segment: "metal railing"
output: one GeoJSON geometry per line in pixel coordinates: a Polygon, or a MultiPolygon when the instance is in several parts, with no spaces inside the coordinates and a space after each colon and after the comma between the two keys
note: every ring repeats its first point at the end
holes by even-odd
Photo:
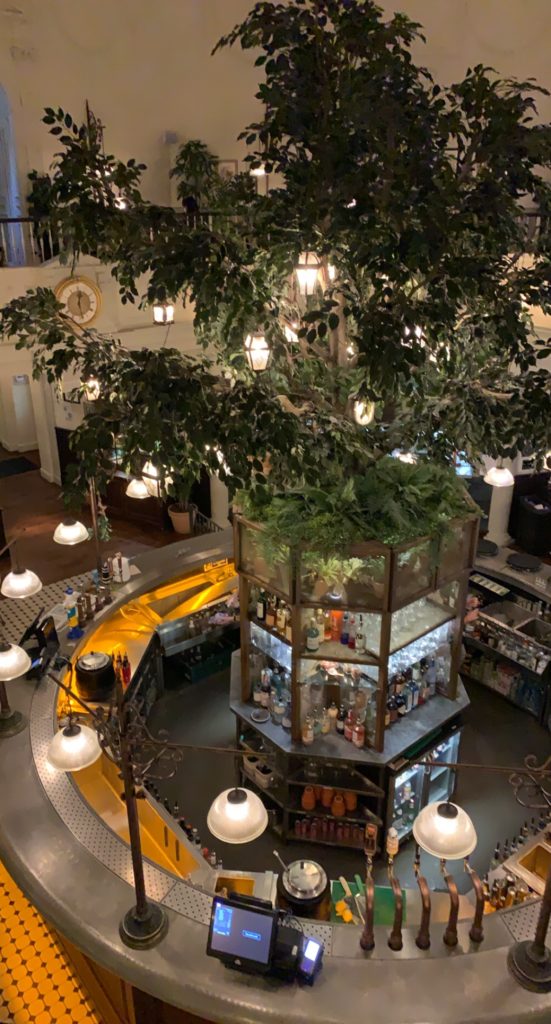
{"type": "Polygon", "coordinates": [[[194,536],[204,535],[211,533],[222,532],[222,528],[215,521],[201,513],[196,505],[191,504],[190,508],[192,524],[192,532],[194,536]]]}
{"type": "MultiPolygon", "coordinates": [[[[51,228],[47,220],[28,217],[8,218],[0,217],[0,267],[25,267],[39,266],[60,255],[64,248],[63,236],[51,228]]],[[[551,237],[551,218],[547,215],[542,215],[536,210],[520,210],[519,221],[525,232],[526,251],[534,251],[541,244],[549,244],[551,237]]],[[[234,224],[239,220],[239,216],[213,211],[196,211],[174,210],[185,226],[194,227],[201,225],[214,229],[221,230],[225,222],[234,224]]]]}

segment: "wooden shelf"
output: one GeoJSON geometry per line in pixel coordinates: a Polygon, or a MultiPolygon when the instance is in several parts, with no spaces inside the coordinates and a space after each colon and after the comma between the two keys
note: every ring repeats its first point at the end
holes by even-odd
{"type": "MultiPolygon", "coordinates": [[[[255,625],[286,645],[292,648],[292,642],[275,629],[269,626],[263,621],[259,620],[253,616],[249,616],[249,622],[255,625]]],[[[252,639],[250,643],[255,643],[252,639]]]]}
{"type": "Polygon", "coordinates": [[[351,792],[365,797],[376,798],[385,798],[386,792],[369,780],[365,780],[365,786],[362,788],[356,788],[343,776],[338,775],[338,770],[334,770],[328,769],[328,772],[332,772],[333,778],[319,779],[315,781],[301,779],[297,779],[292,777],[287,780],[289,784],[304,787],[308,785],[319,786],[327,786],[334,789],[351,792]],[[334,779],[338,776],[338,782],[334,779]]]}
{"type": "Polygon", "coordinates": [[[337,641],[323,641],[316,652],[303,648],[298,656],[303,660],[324,661],[332,661],[362,665],[379,666],[379,658],[377,654],[371,650],[360,653],[337,641]]]}
{"type": "Polygon", "coordinates": [[[492,655],[495,659],[502,660],[523,672],[527,673],[540,682],[545,684],[545,676],[549,666],[549,662],[542,673],[537,673],[532,669],[510,657],[502,652],[497,648],[492,647],[484,642],[467,635],[463,637],[465,644],[483,652],[492,655]]]}

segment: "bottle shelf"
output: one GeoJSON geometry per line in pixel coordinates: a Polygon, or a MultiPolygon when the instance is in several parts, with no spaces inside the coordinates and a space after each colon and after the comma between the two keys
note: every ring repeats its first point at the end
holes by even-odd
{"type": "Polygon", "coordinates": [[[537,680],[542,681],[549,664],[546,667],[540,674],[526,665],[512,658],[498,649],[491,646],[483,641],[477,639],[468,635],[464,635],[464,640],[465,644],[490,655],[497,660],[502,660],[513,666],[523,672],[526,672],[537,680]]]}
{"type": "Polygon", "coordinates": [[[370,650],[362,652],[358,652],[337,641],[323,641],[320,645],[317,651],[310,651],[303,647],[300,653],[300,658],[304,660],[323,661],[332,661],[345,663],[373,665],[377,666],[379,662],[378,654],[370,650]]]}
{"type": "Polygon", "coordinates": [[[249,616],[249,622],[252,623],[284,644],[291,648],[292,646],[292,641],[287,638],[273,627],[269,626],[262,620],[260,620],[254,616],[249,616]]]}

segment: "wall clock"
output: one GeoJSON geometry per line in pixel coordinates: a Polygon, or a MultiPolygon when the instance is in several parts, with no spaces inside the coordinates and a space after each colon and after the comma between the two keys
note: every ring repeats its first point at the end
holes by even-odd
{"type": "Polygon", "coordinates": [[[77,324],[81,326],[87,326],[93,322],[99,313],[101,306],[101,291],[95,283],[86,277],[70,277],[60,282],[55,289],[55,295],[59,302],[63,304],[65,313],[77,324]]]}

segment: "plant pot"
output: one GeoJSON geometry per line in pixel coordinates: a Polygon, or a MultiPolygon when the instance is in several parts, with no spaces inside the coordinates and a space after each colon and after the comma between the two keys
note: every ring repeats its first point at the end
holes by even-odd
{"type": "Polygon", "coordinates": [[[189,510],[183,511],[181,509],[177,504],[168,505],[168,512],[175,532],[185,535],[191,534],[191,515],[189,510]]]}

